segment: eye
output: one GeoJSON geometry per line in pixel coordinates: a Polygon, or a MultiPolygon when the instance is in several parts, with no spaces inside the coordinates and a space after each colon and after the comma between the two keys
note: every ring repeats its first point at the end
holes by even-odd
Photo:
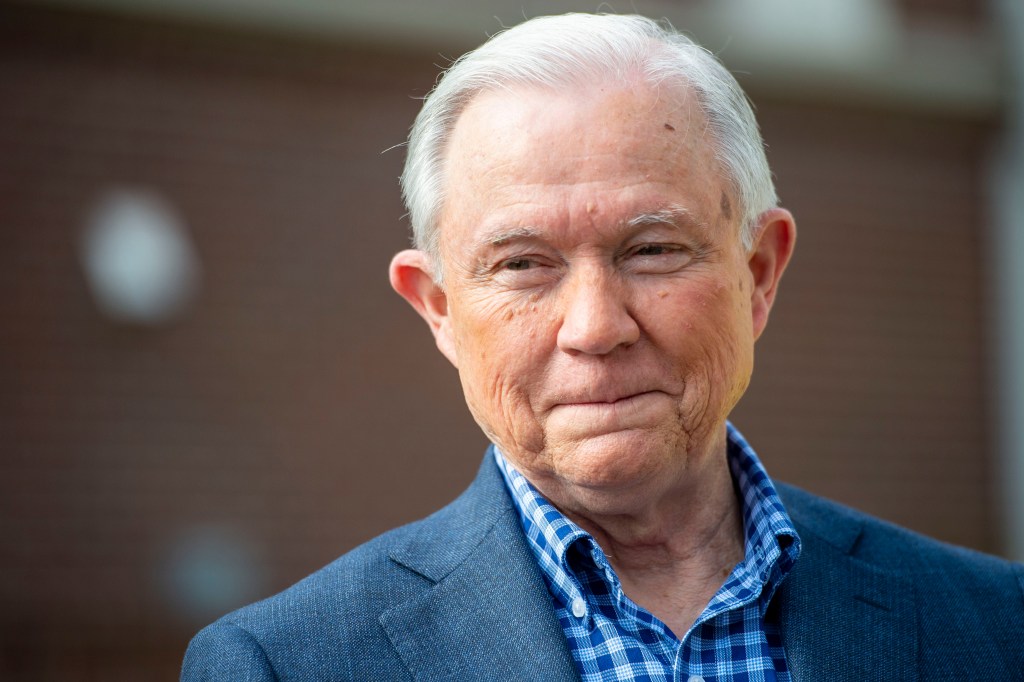
{"type": "Polygon", "coordinates": [[[522,271],[537,267],[539,265],[536,261],[526,258],[516,258],[504,261],[501,265],[502,269],[513,271],[522,271]]]}
{"type": "Polygon", "coordinates": [[[633,253],[633,255],[644,256],[656,256],[665,254],[678,249],[671,249],[666,246],[658,244],[649,244],[637,248],[633,253]]]}
{"type": "Polygon", "coordinates": [[[627,250],[623,265],[633,272],[656,274],[674,272],[685,268],[693,259],[693,254],[691,250],[680,244],[668,243],[644,243],[627,250]]]}
{"type": "Polygon", "coordinates": [[[515,255],[496,262],[490,269],[490,279],[501,286],[513,289],[521,289],[544,285],[550,282],[558,276],[557,262],[542,254],[515,255]]]}

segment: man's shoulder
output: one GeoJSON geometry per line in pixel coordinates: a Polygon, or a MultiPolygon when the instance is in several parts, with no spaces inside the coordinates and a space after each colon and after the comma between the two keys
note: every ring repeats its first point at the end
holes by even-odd
{"type": "Polygon", "coordinates": [[[446,568],[430,561],[429,555],[418,551],[423,547],[447,543],[445,557],[458,551],[450,544],[475,540],[471,535],[452,532],[449,525],[450,517],[459,505],[457,500],[427,517],[388,531],[356,547],[278,594],[230,613],[221,619],[258,628],[269,622],[287,621],[286,615],[291,612],[306,614],[313,609],[328,620],[331,613],[324,608],[350,610],[371,604],[380,606],[408,598],[410,590],[414,592],[438,581],[446,568]],[[406,561],[406,557],[419,559],[422,565],[406,561]],[[266,618],[273,613],[274,619],[266,618]]]}
{"type": "Polygon", "coordinates": [[[859,679],[903,679],[916,671],[928,679],[958,679],[968,676],[984,679],[1015,679],[1024,665],[1024,645],[1019,634],[1024,631],[1024,566],[972,550],[950,545],[784,484],[777,484],[778,492],[802,539],[802,555],[780,591],[788,655],[807,668],[860,670],[859,679]],[[851,658],[846,642],[855,642],[862,658],[851,658]]]}
{"type": "Polygon", "coordinates": [[[290,615],[303,620],[311,611],[323,615],[322,622],[336,622],[341,619],[330,617],[338,612],[362,608],[364,604],[380,603],[400,599],[405,584],[413,589],[426,583],[426,578],[415,573],[405,570],[391,559],[391,555],[404,549],[420,529],[430,525],[428,518],[386,532],[356,547],[275,595],[243,607],[225,615],[217,622],[231,622],[261,635],[269,629],[280,629],[291,622],[290,615]]]}
{"type": "MultiPolygon", "coordinates": [[[[379,665],[390,651],[376,620],[392,606],[421,592],[430,584],[426,577],[405,569],[391,559],[391,554],[402,549],[419,528],[428,525],[424,520],[387,532],[352,550],[279,593],[231,612],[206,627],[193,638],[186,653],[182,675],[182,680],[211,680],[245,674],[247,679],[274,679],[287,670],[298,671],[312,679],[320,675],[351,677],[351,671],[339,670],[338,666],[359,667],[361,653],[370,653],[379,665]],[[323,666],[316,670],[307,669],[312,664],[323,666]]],[[[395,673],[403,669],[395,660],[395,673]]]]}
{"type": "Polygon", "coordinates": [[[492,463],[486,458],[473,485],[451,503],[427,517],[386,532],[357,547],[279,593],[225,615],[196,634],[186,654],[182,679],[195,680],[217,679],[217,669],[238,676],[243,670],[254,679],[262,679],[260,665],[279,674],[284,667],[316,679],[320,675],[359,679],[362,664],[375,671],[388,670],[400,678],[406,669],[399,660],[383,660],[394,655],[379,620],[393,607],[409,602],[424,594],[460,565],[511,508],[492,463]],[[305,669],[313,663],[323,666],[314,671],[305,669]]]}
{"type": "Polygon", "coordinates": [[[1024,566],[977,551],[943,542],[786,483],[776,483],[780,496],[798,528],[804,533],[810,533],[835,548],[886,570],[911,573],[927,572],[938,567],[968,567],[975,571],[988,569],[1018,573],[1024,566]]]}
{"type": "Polygon", "coordinates": [[[776,483],[780,495],[805,543],[824,545],[831,552],[844,555],[915,584],[920,592],[962,592],[965,587],[973,585],[983,589],[987,585],[998,588],[1005,595],[1016,593],[1019,598],[1017,608],[1024,606],[1024,566],[988,554],[943,542],[785,483],[776,483]]]}

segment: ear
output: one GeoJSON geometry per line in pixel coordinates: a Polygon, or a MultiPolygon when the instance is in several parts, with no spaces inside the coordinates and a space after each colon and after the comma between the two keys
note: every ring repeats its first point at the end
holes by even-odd
{"type": "Polygon", "coordinates": [[[753,289],[751,297],[751,307],[754,338],[759,338],[766,326],[770,310],[774,301],[782,275],[793,253],[796,239],[796,224],[790,212],[781,208],[775,208],[762,213],[758,220],[759,224],[755,245],[749,253],[748,262],[753,281],[753,289]]]}
{"type": "Polygon", "coordinates": [[[458,368],[454,340],[451,331],[451,322],[448,312],[447,296],[443,288],[434,281],[430,259],[424,251],[409,249],[400,252],[393,257],[389,269],[390,282],[394,290],[406,300],[427,323],[434,336],[437,348],[458,368]]]}

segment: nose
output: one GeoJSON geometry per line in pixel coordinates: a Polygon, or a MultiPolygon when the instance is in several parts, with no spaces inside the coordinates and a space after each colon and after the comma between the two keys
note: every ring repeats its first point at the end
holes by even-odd
{"type": "Polygon", "coordinates": [[[624,285],[608,274],[596,272],[578,273],[563,283],[564,289],[562,296],[562,319],[557,338],[558,347],[565,352],[604,356],[620,346],[628,346],[639,340],[640,332],[638,324],[628,309],[624,285]]]}

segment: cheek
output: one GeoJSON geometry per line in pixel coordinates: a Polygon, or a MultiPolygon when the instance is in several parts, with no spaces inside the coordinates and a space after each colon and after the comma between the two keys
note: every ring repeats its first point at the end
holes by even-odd
{"type": "Polygon", "coordinates": [[[463,306],[455,316],[456,341],[460,362],[460,375],[468,405],[476,420],[488,435],[507,451],[512,444],[534,441],[537,421],[532,408],[532,397],[538,388],[544,372],[544,323],[536,304],[530,301],[513,304],[504,304],[494,296],[471,308],[469,315],[463,306]]]}
{"type": "Polygon", "coordinates": [[[713,378],[731,389],[738,375],[749,374],[752,354],[752,324],[748,302],[741,293],[741,284],[736,281],[721,281],[707,292],[701,306],[701,332],[697,335],[709,357],[709,363],[715,370],[713,378]]]}
{"type": "Polygon", "coordinates": [[[505,305],[488,301],[484,304],[471,306],[470,314],[455,314],[456,342],[460,359],[465,361],[469,369],[480,378],[489,377],[515,376],[516,371],[529,366],[533,350],[539,347],[539,323],[529,305],[505,305]]]}
{"type": "Polygon", "coordinates": [[[692,287],[663,298],[661,302],[670,304],[668,312],[660,317],[662,346],[671,349],[673,372],[684,387],[682,410],[687,431],[700,430],[701,425],[713,427],[728,414],[746,388],[752,368],[752,342],[749,309],[739,292],[739,282],[715,281],[692,287]]]}

